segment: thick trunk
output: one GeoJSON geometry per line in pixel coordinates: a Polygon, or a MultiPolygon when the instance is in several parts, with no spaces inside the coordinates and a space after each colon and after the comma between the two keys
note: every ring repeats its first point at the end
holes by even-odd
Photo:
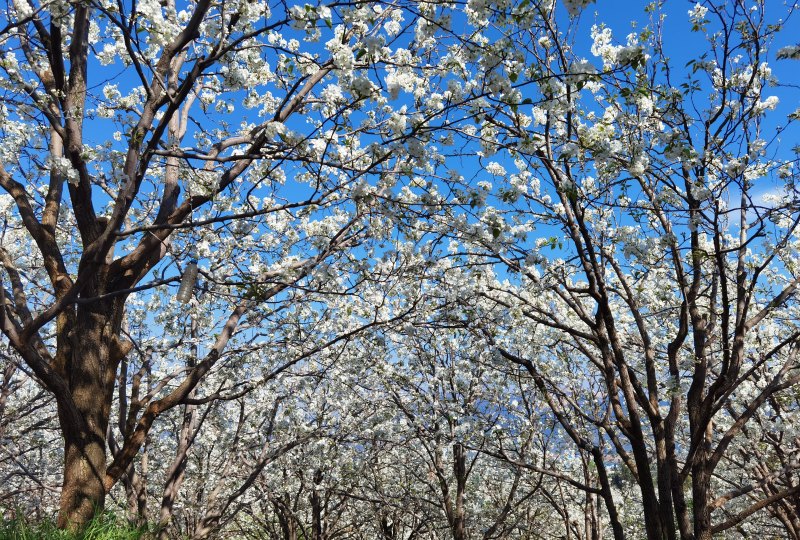
{"type": "Polygon", "coordinates": [[[105,498],[104,480],[106,471],[106,434],[108,414],[104,414],[105,389],[103,383],[102,365],[106,364],[107,350],[103,343],[100,329],[91,325],[78,325],[72,336],[71,354],[67,364],[67,375],[73,401],[81,417],[79,422],[60,414],[62,432],[64,439],[64,475],[58,523],[61,528],[79,529],[91,520],[95,513],[103,509],[105,498]]]}
{"type": "Polygon", "coordinates": [[[65,440],[65,452],[64,477],[60,502],[58,527],[75,530],[82,528],[94,517],[95,513],[103,509],[105,500],[104,478],[106,469],[105,438],[92,429],[89,433],[71,426],[66,427],[62,424],[65,440]]]}
{"type": "Polygon", "coordinates": [[[113,316],[113,305],[97,301],[78,310],[74,327],[69,331],[64,370],[75,410],[67,411],[59,406],[59,417],[64,443],[64,474],[58,520],[59,527],[74,530],[82,529],[104,507],[106,490],[105,484],[107,463],[106,441],[116,369],[120,358],[129,352],[130,345],[122,346],[118,338],[121,316],[113,316]]]}

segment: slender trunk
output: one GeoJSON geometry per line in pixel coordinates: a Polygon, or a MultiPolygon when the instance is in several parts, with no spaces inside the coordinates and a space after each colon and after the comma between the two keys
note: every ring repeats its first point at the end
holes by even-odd
{"type": "MultiPolygon", "coordinates": [[[[586,492],[584,496],[584,528],[583,537],[588,540],[600,540],[600,534],[597,527],[598,522],[596,508],[596,496],[590,492],[586,492]]],[[[584,482],[587,486],[591,486],[595,481],[594,476],[590,470],[588,459],[591,457],[581,453],[581,459],[584,482]]]]}
{"type": "Polygon", "coordinates": [[[298,536],[297,527],[291,509],[291,501],[288,493],[287,493],[277,500],[273,500],[273,504],[283,535],[283,540],[297,540],[298,536]]]}
{"type": "MultiPolygon", "coordinates": [[[[184,479],[187,459],[186,451],[188,447],[188,429],[187,422],[192,420],[185,418],[181,431],[179,444],[178,453],[167,474],[167,480],[163,492],[158,525],[158,536],[159,540],[169,540],[171,532],[167,529],[172,521],[174,505],[184,479]]],[[[187,416],[193,413],[187,411],[187,416]]]]}
{"type": "Polygon", "coordinates": [[[689,511],[684,494],[682,480],[680,473],[680,466],[675,454],[674,427],[674,420],[673,413],[670,413],[666,425],[666,440],[667,456],[669,473],[671,476],[670,486],[672,491],[672,498],[674,510],[674,514],[676,519],[681,540],[693,540],[693,535],[689,515],[689,511]]]}
{"type": "Polygon", "coordinates": [[[711,540],[712,536],[711,531],[711,514],[708,502],[709,500],[710,483],[711,477],[710,470],[707,464],[707,451],[704,449],[698,452],[696,465],[692,467],[692,486],[693,502],[694,534],[696,540],[711,540]]]}
{"type": "Polygon", "coordinates": [[[2,439],[4,434],[4,429],[6,424],[5,419],[5,411],[8,398],[11,393],[14,386],[13,383],[13,378],[17,368],[15,364],[9,362],[3,371],[3,378],[1,383],[0,381],[0,439],[2,439]]]}
{"type": "Polygon", "coordinates": [[[395,540],[397,536],[395,527],[394,522],[384,515],[385,516],[381,516],[380,523],[380,527],[383,540],[395,540]]]}
{"type": "Polygon", "coordinates": [[[126,494],[126,498],[128,506],[129,519],[138,526],[144,526],[148,521],[146,488],[142,478],[136,471],[132,463],[123,479],[123,484],[126,494]]]}
{"type": "MultiPolygon", "coordinates": [[[[699,444],[691,469],[692,473],[692,507],[694,526],[694,540],[711,540],[712,534],[711,510],[710,506],[711,496],[711,477],[714,469],[711,462],[712,452],[711,448],[713,424],[709,421],[706,425],[702,440],[699,444]]],[[[698,426],[698,408],[694,407],[690,412],[695,414],[695,418],[690,424],[694,426],[698,426]]]]}
{"type": "Polygon", "coordinates": [[[584,537],[588,540],[601,540],[601,533],[599,529],[599,521],[597,518],[596,499],[595,495],[586,493],[584,524],[585,530],[584,537]]]}
{"type": "Polygon", "coordinates": [[[466,451],[463,445],[459,443],[455,443],[453,447],[454,469],[454,474],[456,482],[456,493],[455,504],[452,527],[453,540],[467,540],[466,530],[464,501],[467,477],[466,457],[466,451]]]}
{"type": "Polygon", "coordinates": [[[597,469],[599,484],[600,482],[601,493],[609,518],[612,529],[614,540],[624,540],[625,536],[613,498],[607,472],[603,458],[603,454],[599,447],[595,446],[591,450],[592,457],[597,469]]]}
{"type": "Polygon", "coordinates": [[[314,486],[311,495],[312,519],[312,540],[323,540],[323,520],[322,515],[323,511],[321,498],[319,493],[318,486],[322,483],[323,477],[322,471],[318,469],[314,472],[313,480],[314,486]]]}
{"type": "MultiPolygon", "coordinates": [[[[172,520],[174,505],[185,477],[185,471],[188,459],[188,453],[198,429],[198,416],[197,405],[187,404],[184,408],[184,413],[178,440],[178,445],[175,457],[167,473],[167,479],[163,491],[159,520],[159,540],[169,540],[168,526],[172,520]]],[[[188,367],[195,367],[195,359],[198,353],[196,344],[192,344],[188,367]]],[[[197,324],[193,316],[190,322],[190,334],[193,340],[197,337],[197,324]]],[[[188,394],[191,399],[195,396],[195,389],[188,394]]]]}
{"type": "Polygon", "coordinates": [[[676,540],[675,518],[673,513],[672,488],[672,476],[669,464],[665,431],[665,426],[663,421],[659,421],[653,425],[653,435],[656,441],[657,482],[659,509],[660,520],[662,529],[662,537],[671,540],[676,540]]]}

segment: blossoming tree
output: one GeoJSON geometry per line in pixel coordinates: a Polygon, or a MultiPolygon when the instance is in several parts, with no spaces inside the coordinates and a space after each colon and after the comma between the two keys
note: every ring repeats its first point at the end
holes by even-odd
{"type": "MultiPolygon", "coordinates": [[[[254,342],[286,310],[302,328],[306,322],[292,309],[309,290],[343,294],[355,287],[367,268],[369,245],[391,234],[393,216],[381,217],[376,200],[392,193],[404,173],[427,168],[430,121],[447,110],[425,102],[449,67],[438,67],[435,35],[449,7],[386,3],[289,6],[280,2],[37,2],[9,2],[0,34],[3,103],[0,109],[0,178],[3,225],[0,327],[17,356],[55,398],[65,448],[59,524],[80,527],[103,507],[105,495],[129,470],[156,419],[170,408],[189,404],[200,382],[239,353],[241,343],[254,342]],[[172,301],[170,284],[188,274],[183,305],[172,301]],[[148,313],[134,325],[128,314],[133,307],[148,313]],[[110,425],[112,401],[119,406],[120,421],[110,425]],[[192,294],[192,278],[199,270],[200,295],[192,294]],[[190,333],[186,317],[200,323],[200,332],[190,333]],[[144,372],[155,377],[147,392],[142,385],[144,372]],[[161,340],[152,347],[144,337],[158,333],[161,340]],[[362,258],[345,255],[361,249],[362,258]],[[403,91],[408,98],[391,103],[403,91]]],[[[397,314],[376,312],[374,320],[343,325],[341,337],[360,326],[381,323],[397,314]]],[[[292,358],[310,354],[313,345],[292,358]]]]}
{"type": "MultiPolygon", "coordinates": [[[[483,327],[486,338],[506,361],[521,368],[557,420],[564,437],[594,464],[587,491],[601,497],[615,539],[646,532],[646,538],[705,538],[734,529],[755,535],[760,522],[742,523],[764,508],[786,525],[795,519],[791,504],[781,503],[797,494],[797,431],[796,385],[800,379],[798,311],[798,194],[795,149],[791,147],[797,111],[779,107],[780,82],[769,63],[796,53],[792,46],[777,51],[773,44],[790,19],[771,3],[705,3],[692,8],[684,29],[696,49],[678,64],[672,57],[688,54],[671,45],[662,13],[652,5],[650,23],[617,42],[609,26],[594,24],[590,51],[555,30],[528,32],[513,24],[505,26],[505,38],[518,44],[505,52],[505,67],[515,65],[516,95],[492,94],[482,106],[480,131],[467,132],[483,145],[487,181],[479,225],[462,219],[456,245],[477,264],[476,251],[504,266],[510,278],[470,292],[492,299],[515,316],[504,325],[483,327]],[[621,509],[621,499],[641,508],[634,522],[621,509]]],[[[786,533],[796,535],[796,525],[787,525],[786,533]]]]}
{"type": "Polygon", "coordinates": [[[795,150],[785,144],[796,132],[791,79],[783,88],[772,61],[793,62],[797,46],[776,47],[792,17],[768,2],[698,3],[679,24],[692,48],[671,46],[661,5],[646,7],[647,23],[619,41],[609,24],[587,25],[586,1],[339,2],[298,5],[258,0],[211,1],[12,0],[0,25],[0,215],[0,326],[9,352],[0,357],[0,438],[20,426],[20,450],[7,461],[46,490],[59,478],[59,526],[80,529],[103,507],[116,485],[135,520],[157,522],[161,534],[209,538],[230,526],[257,536],[268,530],[290,539],[369,531],[391,538],[443,535],[454,538],[538,535],[529,524],[547,515],[548,533],[587,538],[705,539],[734,530],[753,535],[778,528],[790,538],[800,535],[798,459],[798,266],[800,212],[795,150]],[[31,468],[29,432],[53,425],[35,404],[41,387],[53,399],[64,448],[48,445],[47,454],[63,457],[63,470],[31,468]]]}

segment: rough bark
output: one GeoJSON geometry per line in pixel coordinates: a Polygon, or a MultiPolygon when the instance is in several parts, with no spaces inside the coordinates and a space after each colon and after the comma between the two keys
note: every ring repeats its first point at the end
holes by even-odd
{"type": "MultiPolygon", "coordinates": [[[[121,308],[110,302],[92,302],[78,307],[74,327],[67,332],[68,351],[65,355],[64,373],[75,410],[67,410],[59,403],[58,412],[64,443],[64,475],[59,510],[58,525],[63,528],[78,529],[90,521],[98,510],[104,508],[106,491],[104,483],[107,467],[106,440],[117,365],[130,349],[130,344],[121,342],[119,335],[121,320],[121,308]]],[[[99,291],[94,287],[89,289],[90,294],[99,291]]]]}

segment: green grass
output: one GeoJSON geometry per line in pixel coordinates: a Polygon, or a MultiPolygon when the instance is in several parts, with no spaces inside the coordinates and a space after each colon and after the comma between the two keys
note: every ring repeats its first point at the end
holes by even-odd
{"type": "Polygon", "coordinates": [[[0,540],[142,540],[148,537],[149,530],[145,527],[134,527],[128,524],[120,522],[113,514],[107,513],[96,517],[81,533],[72,533],[58,529],[53,520],[49,520],[33,523],[24,518],[5,520],[0,517],[0,540]]]}

